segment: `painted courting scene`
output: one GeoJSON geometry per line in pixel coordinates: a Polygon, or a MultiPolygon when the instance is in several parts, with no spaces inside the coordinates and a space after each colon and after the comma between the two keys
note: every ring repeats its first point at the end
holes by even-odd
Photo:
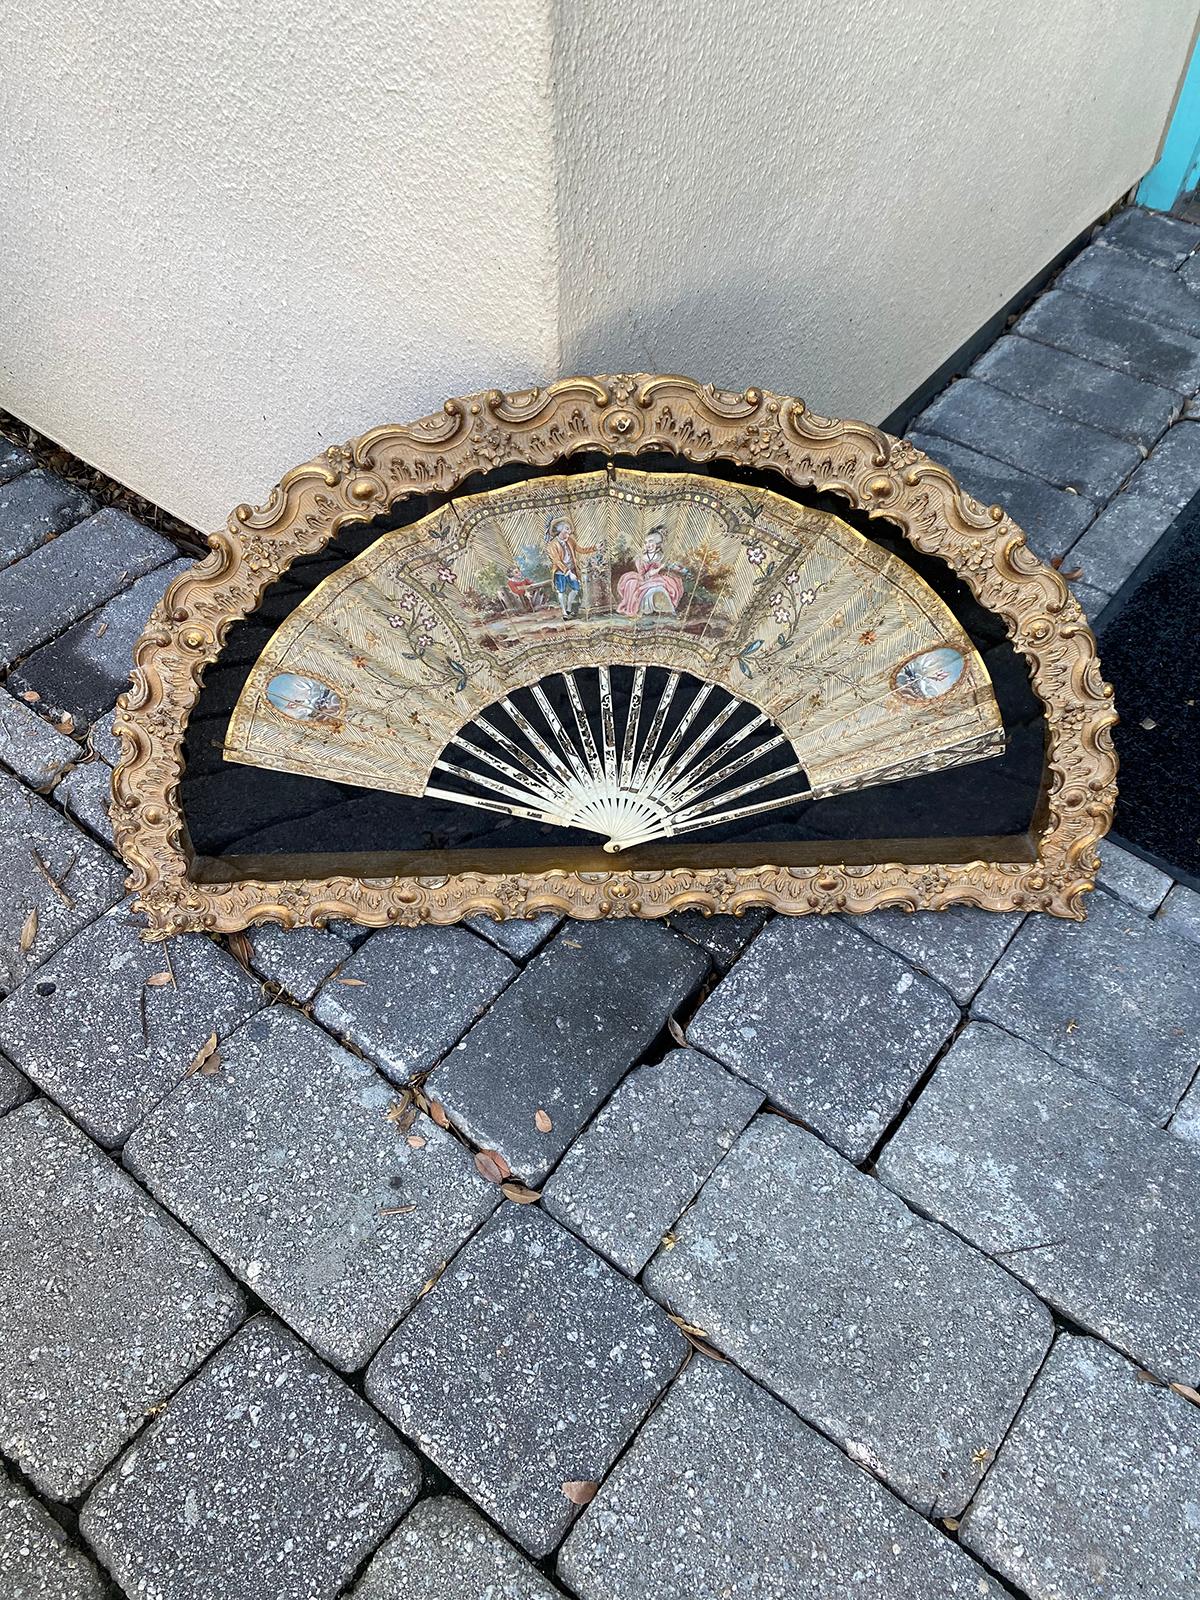
{"type": "Polygon", "coordinates": [[[1200,1580],[1200,406],[1200,5],[1197,0],[795,1],[789,6],[526,0],[87,8],[45,0],[6,17],[1,69],[0,356],[0,1600],[1199,1600],[1200,1580]]]}

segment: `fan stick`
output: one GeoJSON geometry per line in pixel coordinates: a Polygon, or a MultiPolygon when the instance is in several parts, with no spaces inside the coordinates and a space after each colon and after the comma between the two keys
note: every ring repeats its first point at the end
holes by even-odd
{"type": "MultiPolygon", "coordinates": [[[[483,764],[513,780],[524,789],[561,808],[568,791],[561,785],[555,786],[551,783],[537,780],[530,782],[520,771],[464,737],[460,731],[446,746],[456,744],[468,751],[483,764]]],[[[480,775],[474,780],[482,786],[488,781],[480,775]]]]}
{"type": "Polygon", "coordinates": [[[573,673],[561,673],[580,736],[581,742],[592,776],[598,779],[602,776],[602,770],[590,723],[587,718],[573,673]]]}
{"type": "Polygon", "coordinates": [[[672,671],[667,678],[659,704],[656,710],[633,776],[633,787],[640,789],[643,784],[671,704],[680,680],[680,674],[672,671]]]}

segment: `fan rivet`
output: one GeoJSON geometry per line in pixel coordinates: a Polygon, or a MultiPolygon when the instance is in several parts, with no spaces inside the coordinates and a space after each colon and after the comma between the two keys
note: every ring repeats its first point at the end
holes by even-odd
{"type": "Polygon", "coordinates": [[[203,647],[207,641],[207,635],[200,629],[192,628],[183,633],[181,642],[188,647],[197,649],[203,647]]]}
{"type": "Polygon", "coordinates": [[[370,499],[374,492],[374,484],[370,478],[361,477],[352,481],[348,487],[348,492],[351,498],[362,501],[370,499]]]}

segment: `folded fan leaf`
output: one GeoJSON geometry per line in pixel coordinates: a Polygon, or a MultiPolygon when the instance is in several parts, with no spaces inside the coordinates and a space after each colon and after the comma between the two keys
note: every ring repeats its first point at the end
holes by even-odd
{"type": "Polygon", "coordinates": [[[277,631],[247,679],[226,732],[225,755],[233,761],[407,794],[420,794],[600,833],[614,849],[1001,753],[1003,726],[985,667],[953,613],[913,569],[834,516],[769,492],[692,474],[614,470],[527,481],[459,499],[405,528],[388,532],[316,587],[277,631]]]}

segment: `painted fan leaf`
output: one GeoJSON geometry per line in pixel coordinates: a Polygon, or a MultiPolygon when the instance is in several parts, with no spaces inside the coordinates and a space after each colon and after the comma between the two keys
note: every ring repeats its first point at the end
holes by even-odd
{"type": "Polygon", "coordinates": [[[412,795],[426,793],[607,834],[612,848],[1001,753],[1002,722],[984,665],[949,608],[912,569],[834,516],[771,493],[693,474],[612,470],[528,481],[457,500],[408,527],[387,533],[313,590],[276,632],[247,679],[229,724],[224,752],[228,760],[412,795]]]}

